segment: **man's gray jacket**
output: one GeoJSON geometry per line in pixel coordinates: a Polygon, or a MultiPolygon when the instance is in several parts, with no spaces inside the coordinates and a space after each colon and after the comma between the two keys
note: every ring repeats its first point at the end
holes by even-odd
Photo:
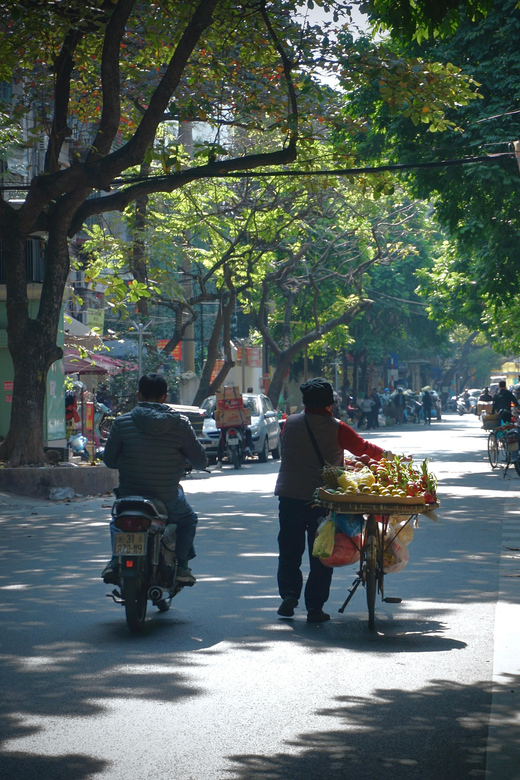
{"type": "Polygon", "coordinates": [[[106,465],[119,471],[119,495],[142,495],[168,502],[177,498],[179,481],[184,475],[186,460],[196,469],[204,469],[208,465],[204,448],[199,442],[188,418],[163,404],[148,402],[140,402],[131,412],[117,417],[113,422],[106,445],[103,458],[106,465]]]}

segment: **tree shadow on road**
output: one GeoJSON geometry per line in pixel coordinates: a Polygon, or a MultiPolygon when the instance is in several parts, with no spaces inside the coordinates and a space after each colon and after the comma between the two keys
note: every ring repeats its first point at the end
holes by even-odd
{"type": "MultiPolygon", "coordinates": [[[[491,701],[491,688],[489,683],[466,686],[443,680],[434,681],[419,690],[407,691],[379,687],[370,697],[355,697],[339,691],[348,687],[348,674],[345,681],[331,680],[331,688],[338,691],[334,706],[317,712],[323,719],[323,728],[307,733],[295,713],[294,726],[303,728],[295,739],[287,744],[287,750],[273,755],[235,755],[227,757],[231,763],[227,773],[228,780],[307,780],[320,777],[329,780],[352,780],[359,778],[370,780],[443,780],[484,778],[484,760],[487,744],[487,730],[491,701]],[[442,745],[458,743],[461,749],[446,751],[442,745]],[[343,727],[331,729],[327,725],[331,721],[343,727]]],[[[495,710],[498,728],[512,729],[515,713],[511,691],[519,688],[520,678],[513,678],[497,688],[495,694],[495,710]]],[[[508,760],[507,741],[490,745],[492,751],[502,744],[504,765],[508,760]]],[[[391,666],[387,676],[391,684],[391,666]]],[[[507,773],[499,777],[514,777],[507,773]]]]}

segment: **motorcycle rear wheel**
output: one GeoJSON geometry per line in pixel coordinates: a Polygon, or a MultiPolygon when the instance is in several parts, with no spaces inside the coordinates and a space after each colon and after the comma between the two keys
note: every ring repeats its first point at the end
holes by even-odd
{"type": "Polygon", "coordinates": [[[230,449],[230,453],[233,466],[235,469],[239,469],[241,466],[242,460],[240,448],[237,446],[232,446],[230,449]]]}
{"type": "Polygon", "coordinates": [[[142,631],[146,620],[147,606],[147,589],[140,577],[136,578],[125,578],[123,584],[123,594],[125,605],[126,622],[130,631],[137,633],[142,631]]]}

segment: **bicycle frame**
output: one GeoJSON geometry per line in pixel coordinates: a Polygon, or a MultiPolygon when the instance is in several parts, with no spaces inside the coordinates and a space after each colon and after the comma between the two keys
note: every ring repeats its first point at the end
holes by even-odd
{"type": "MultiPolygon", "coordinates": [[[[349,591],[349,595],[338,611],[342,614],[360,584],[365,587],[369,617],[368,622],[370,631],[375,628],[375,603],[377,593],[381,594],[382,601],[389,603],[400,603],[402,599],[391,597],[384,598],[384,555],[392,539],[386,543],[387,533],[390,516],[370,514],[366,516],[363,531],[363,539],[360,550],[360,566],[357,577],[349,591]]],[[[413,520],[414,515],[410,515],[403,527],[413,520]]],[[[397,537],[402,531],[401,527],[393,538],[397,537]]]]}

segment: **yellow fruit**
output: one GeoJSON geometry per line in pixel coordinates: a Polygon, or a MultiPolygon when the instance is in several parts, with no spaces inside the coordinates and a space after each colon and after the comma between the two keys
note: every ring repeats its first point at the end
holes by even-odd
{"type": "Polygon", "coordinates": [[[356,482],[352,479],[350,475],[344,474],[338,478],[338,486],[342,488],[347,489],[351,487],[355,490],[357,490],[357,486],[356,482]]]}

